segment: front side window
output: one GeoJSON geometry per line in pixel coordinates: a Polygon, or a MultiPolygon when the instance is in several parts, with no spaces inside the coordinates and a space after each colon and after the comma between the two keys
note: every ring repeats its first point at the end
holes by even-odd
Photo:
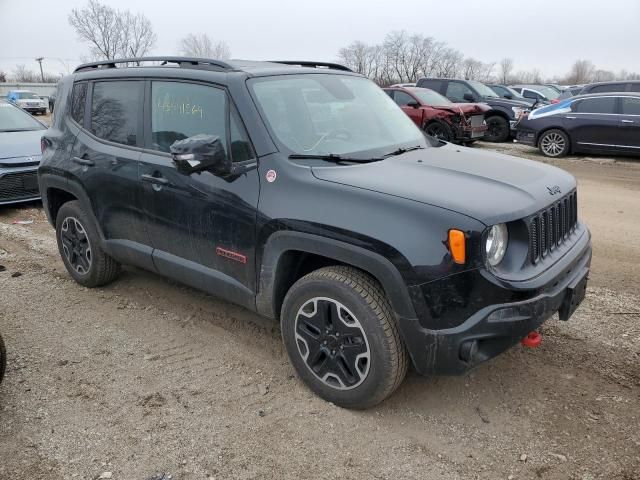
{"type": "Polygon", "coordinates": [[[616,109],[615,107],[617,98],[613,97],[604,97],[600,98],[595,98],[578,101],[573,106],[571,110],[577,113],[609,114],[614,114],[616,109]]]}
{"type": "Polygon", "coordinates": [[[399,106],[404,107],[408,105],[413,103],[413,104],[417,103],[415,99],[406,93],[401,91],[396,91],[394,97],[395,101],[399,106]]]}
{"type": "Polygon", "coordinates": [[[445,96],[455,102],[464,102],[466,101],[464,97],[465,94],[474,95],[473,91],[469,87],[462,83],[458,82],[450,82],[447,87],[445,96]]]}
{"type": "Polygon", "coordinates": [[[93,134],[102,139],[125,145],[136,146],[140,133],[138,129],[143,95],[142,82],[136,81],[109,81],[94,83],[91,104],[91,120],[90,129],[93,134]]]}
{"type": "Polygon", "coordinates": [[[79,125],[83,125],[85,107],[87,90],[87,83],[76,83],[73,87],[72,93],[71,108],[71,116],[79,125]]]}
{"type": "Polygon", "coordinates": [[[164,152],[170,152],[170,148],[173,143],[199,134],[204,134],[218,136],[226,150],[227,126],[227,100],[225,90],[209,86],[181,82],[161,81],[153,81],[151,91],[151,148],[164,152]]]}
{"type": "Polygon", "coordinates": [[[256,78],[248,81],[264,120],[277,138],[288,150],[301,154],[355,154],[364,152],[368,155],[379,155],[400,146],[428,145],[424,136],[411,120],[384,91],[369,80],[358,76],[326,74],[305,74],[256,78]]]}
{"type": "Polygon", "coordinates": [[[412,93],[420,99],[423,104],[428,105],[442,106],[445,105],[451,105],[452,102],[447,98],[432,90],[424,88],[416,88],[412,89],[412,93]]]}
{"type": "Polygon", "coordinates": [[[625,115],[636,115],[640,116],[640,97],[622,97],[622,113],[625,115]]]}

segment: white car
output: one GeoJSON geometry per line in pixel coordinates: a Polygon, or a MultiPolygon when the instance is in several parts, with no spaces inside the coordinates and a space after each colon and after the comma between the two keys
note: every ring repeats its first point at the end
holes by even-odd
{"type": "Polygon", "coordinates": [[[7,95],[7,100],[32,114],[46,114],[47,106],[45,100],[36,95],[34,92],[26,90],[12,90],[7,95]]]}

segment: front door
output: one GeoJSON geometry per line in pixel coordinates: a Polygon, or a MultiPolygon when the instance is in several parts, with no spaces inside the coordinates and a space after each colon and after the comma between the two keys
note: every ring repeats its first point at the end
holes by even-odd
{"type": "Polygon", "coordinates": [[[419,102],[414,98],[410,95],[403,91],[395,90],[393,98],[396,103],[414,122],[417,126],[422,127],[423,119],[422,120],[423,112],[419,107],[419,102]]]}
{"type": "Polygon", "coordinates": [[[259,179],[256,167],[236,176],[223,178],[207,171],[190,174],[179,172],[169,153],[171,143],[200,134],[215,135],[223,139],[227,154],[236,162],[257,164],[249,139],[225,89],[209,85],[168,80],[147,82],[145,92],[145,151],[140,158],[140,179],[143,211],[146,217],[146,230],[153,249],[154,265],[159,272],[212,293],[217,293],[237,303],[252,306],[255,289],[255,240],[256,214],[259,195],[259,179]]]}
{"type": "Polygon", "coordinates": [[[619,134],[617,142],[629,150],[629,153],[634,153],[640,156],[640,95],[636,97],[621,97],[621,112],[619,134]]]}

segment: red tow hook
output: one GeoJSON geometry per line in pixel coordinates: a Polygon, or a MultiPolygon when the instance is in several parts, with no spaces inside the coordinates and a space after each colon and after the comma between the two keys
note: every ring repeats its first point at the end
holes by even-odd
{"type": "Polygon", "coordinates": [[[522,345],[529,348],[536,348],[541,344],[542,340],[542,335],[538,332],[532,331],[523,339],[521,341],[522,345]]]}

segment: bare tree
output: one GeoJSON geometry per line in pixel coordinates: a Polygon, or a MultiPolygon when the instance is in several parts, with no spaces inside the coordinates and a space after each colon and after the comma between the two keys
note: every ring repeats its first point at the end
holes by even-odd
{"type": "Polygon", "coordinates": [[[346,47],[339,49],[338,57],[344,65],[357,72],[371,78],[377,78],[379,67],[378,61],[380,51],[374,46],[370,46],[363,42],[359,41],[355,41],[346,47]]]}
{"type": "Polygon", "coordinates": [[[40,82],[40,76],[34,71],[27,69],[25,65],[21,64],[16,66],[13,73],[13,77],[14,81],[24,83],[36,83],[40,82]]]}
{"type": "Polygon", "coordinates": [[[508,84],[514,67],[514,63],[513,59],[509,58],[503,58],[499,63],[499,68],[500,82],[505,85],[508,84]]]}
{"type": "Polygon", "coordinates": [[[180,40],[179,45],[179,49],[183,55],[197,57],[206,58],[221,59],[219,60],[229,59],[231,55],[230,49],[226,42],[222,41],[214,43],[206,33],[201,33],[199,34],[189,34],[180,40]]]}
{"type": "Polygon", "coordinates": [[[87,7],[80,9],[73,9],[68,18],[69,23],[76,31],[79,38],[90,45],[90,58],[113,59],[119,57],[142,56],[149,52],[156,40],[156,35],[149,20],[142,13],[134,14],[127,10],[121,11],[100,3],[96,0],[89,0],[87,7]]]}
{"type": "Polygon", "coordinates": [[[568,83],[577,84],[582,84],[591,82],[594,76],[595,67],[591,61],[585,60],[577,60],[572,66],[567,79],[568,83]]]}

